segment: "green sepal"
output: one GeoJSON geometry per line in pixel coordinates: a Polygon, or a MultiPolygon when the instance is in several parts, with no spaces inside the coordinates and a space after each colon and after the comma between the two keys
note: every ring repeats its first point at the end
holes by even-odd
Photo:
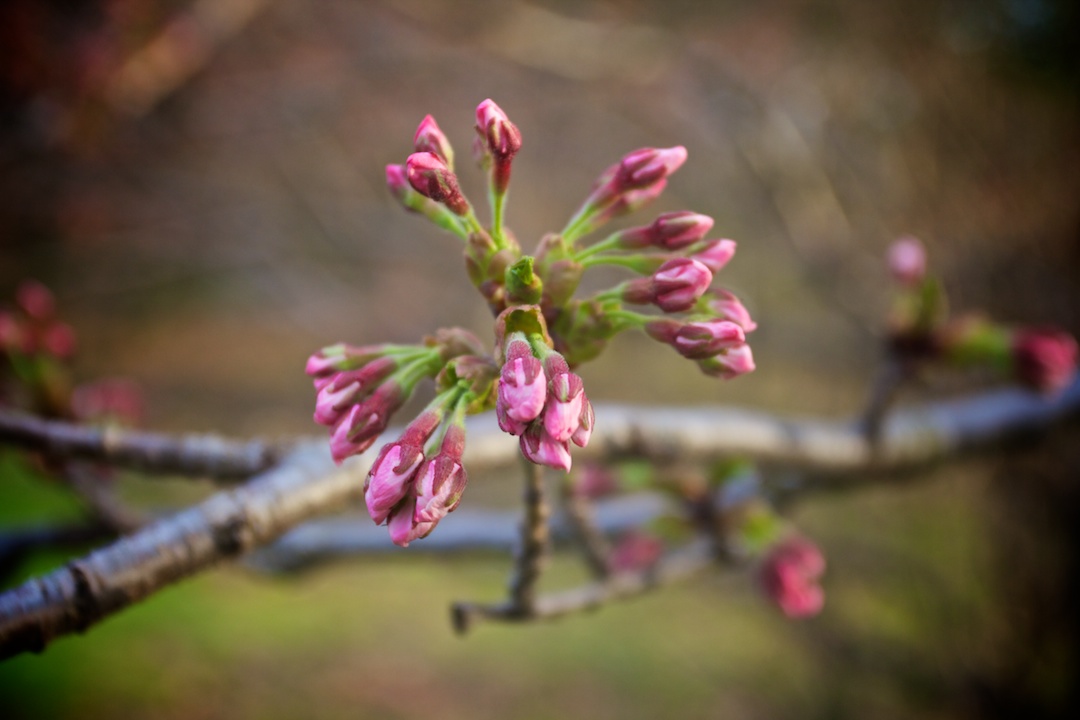
{"type": "Polygon", "coordinates": [[[505,276],[506,298],[509,303],[531,305],[540,303],[543,295],[543,283],[534,270],[535,259],[531,256],[523,256],[506,269],[505,276]]]}

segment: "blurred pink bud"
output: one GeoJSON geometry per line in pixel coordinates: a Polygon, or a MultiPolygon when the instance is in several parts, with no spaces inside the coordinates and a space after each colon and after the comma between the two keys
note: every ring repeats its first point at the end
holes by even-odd
{"type": "Polygon", "coordinates": [[[449,169],[453,169],[453,151],[448,139],[439,127],[433,117],[429,113],[420,123],[414,136],[414,147],[417,152],[427,152],[433,154],[441,160],[449,169]]]}
{"type": "Polygon", "coordinates": [[[418,193],[435,201],[443,203],[456,214],[464,216],[470,211],[468,204],[461,192],[456,176],[438,156],[429,152],[417,152],[409,156],[406,163],[406,175],[409,182],[418,193]]]}
{"type": "Polygon", "coordinates": [[[364,491],[366,504],[372,520],[377,524],[382,524],[405,496],[416,472],[424,458],[421,445],[406,445],[399,441],[384,446],[369,472],[364,491]]]}
{"type": "Polygon", "coordinates": [[[926,266],[926,253],[923,244],[916,238],[912,236],[903,236],[894,241],[890,246],[887,253],[887,264],[891,275],[898,283],[908,286],[914,286],[921,282],[925,276],[926,266]]]}
{"type": "Polygon", "coordinates": [[[564,441],[560,442],[551,437],[544,428],[542,423],[533,422],[520,437],[519,443],[523,455],[533,463],[566,471],[570,470],[572,462],[568,443],[564,441]]]}
{"type": "Polygon", "coordinates": [[[705,265],[715,274],[728,264],[736,252],[736,242],[729,239],[712,240],[701,250],[689,257],[705,265]]]}
{"type": "Polygon", "coordinates": [[[543,423],[545,430],[555,441],[562,442],[568,441],[579,428],[585,399],[581,377],[568,371],[556,375],[550,379],[548,400],[544,408],[543,423]]]}
{"type": "Polygon", "coordinates": [[[72,392],[71,407],[76,418],[83,421],[114,420],[129,426],[141,425],[144,413],[144,398],[140,387],[133,381],[122,378],[102,380],[77,386],[72,392]]]}
{"type": "Polygon", "coordinates": [[[692,322],[682,325],[671,342],[672,346],[684,357],[697,360],[713,357],[723,352],[729,351],[745,344],[745,335],[742,327],[735,323],[725,320],[711,320],[713,321],[692,322]]]}
{"type": "Polygon", "coordinates": [[[682,165],[687,157],[687,150],[681,146],[663,149],[651,148],[643,148],[632,152],[623,157],[612,181],[616,191],[620,193],[643,188],[665,179],[682,165]]]}
{"type": "Polygon", "coordinates": [[[24,280],[16,290],[15,297],[16,304],[32,319],[41,322],[51,320],[56,315],[56,304],[54,295],[46,286],[34,280],[24,280]]]}
{"type": "Polygon", "coordinates": [[[404,205],[409,193],[413,192],[411,185],[408,179],[406,169],[404,165],[396,164],[388,164],[386,167],[386,179],[387,185],[392,195],[400,202],[404,205]]]}
{"type": "Polygon", "coordinates": [[[726,350],[720,354],[710,357],[698,360],[698,366],[705,374],[724,379],[731,379],[753,371],[756,368],[751,349],[748,344],[741,344],[726,350]]]}
{"type": "Polygon", "coordinates": [[[70,358],[75,352],[77,344],[74,330],[68,324],[60,322],[52,322],[42,330],[40,338],[40,350],[62,360],[70,358]]]}
{"type": "Polygon", "coordinates": [[[663,553],[663,543],[653,535],[634,530],[630,530],[622,535],[615,544],[609,559],[609,566],[612,571],[619,572],[627,572],[645,569],[654,565],[661,557],[663,553]]]}
{"type": "Polygon", "coordinates": [[[809,617],[820,613],[824,603],[824,593],[818,582],[826,567],[825,559],[817,546],[805,538],[791,537],[780,542],[770,550],[761,567],[760,580],[767,595],[788,617],[797,618],[809,617]]]}
{"type": "Polygon", "coordinates": [[[1031,388],[1048,393],[1059,392],[1069,385],[1076,371],[1078,351],[1076,340],[1066,332],[1053,329],[1021,329],[1014,334],[1012,345],[1012,354],[1014,373],[1018,380],[1031,388]]]}
{"type": "Polygon", "coordinates": [[[714,290],[714,299],[709,300],[708,307],[721,318],[737,324],[746,332],[753,332],[757,327],[749,313],[738,298],[727,290],[714,290]]]}
{"type": "Polygon", "coordinates": [[[12,313],[6,311],[0,310],[0,350],[8,351],[15,350],[22,350],[24,332],[21,324],[12,313]]]}
{"type": "MultiPolygon", "coordinates": [[[[386,356],[386,347],[377,345],[356,347],[343,343],[323,348],[309,357],[305,369],[305,373],[317,379],[331,376],[341,371],[352,370],[386,356]]],[[[316,381],[316,387],[321,389],[321,384],[316,381]]]]}
{"type": "Polygon", "coordinates": [[[594,464],[588,464],[577,480],[576,489],[583,496],[590,499],[595,499],[616,493],[619,489],[618,481],[612,471],[604,465],[594,464]]]}
{"type": "Polygon", "coordinates": [[[547,381],[540,361],[534,357],[527,341],[516,340],[509,343],[506,354],[507,359],[500,374],[497,395],[497,406],[501,406],[503,415],[517,423],[527,423],[538,417],[545,404],[547,393],[547,381]]]}

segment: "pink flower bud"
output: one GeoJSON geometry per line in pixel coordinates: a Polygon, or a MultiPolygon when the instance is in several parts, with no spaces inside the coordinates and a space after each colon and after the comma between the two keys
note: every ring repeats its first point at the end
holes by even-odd
{"type": "Polygon", "coordinates": [[[579,428],[585,399],[581,378],[574,373],[564,372],[553,376],[549,382],[547,403],[544,408],[543,423],[545,431],[557,442],[567,442],[579,428]]]}
{"type": "Polygon", "coordinates": [[[1048,393],[1054,393],[1062,390],[1069,385],[1076,371],[1078,350],[1076,340],[1067,333],[1052,329],[1023,329],[1015,333],[1012,344],[1012,355],[1014,374],[1019,381],[1034,389],[1048,393]]]}
{"type": "Polygon", "coordinates": [[[476,108],[476,129],[483,141],[488,152],[498,161],[509,161],[520,149],[522,145],[522,137],[520,131],[509,119],[503,110],[491,99],[486,99],[476,108]]]}
{"type": "Polygon", "coordinates": [[[585,447],[590,439],[595,422],[595,413],[591,403],[583,391],[582,396],[582,407],[578,427],[571,436],[570,440],[579,447],[585,447]]]}
{"type": "Polygon", "coordinates": [[[887,255],[887,262],[890,273],[895,280],[902,285],[913,286],[921,282],[925,276],[926,266],[926,253],[923,244],[916,238],[912,236],[904,236],[894,241],[889,247],[887,255]]]}
{"type": "Polygon", "coordinates": [[[674,251],[688,246],[702,239],[715,223],[711,217],[689,211],[680,211],[660,214],[650,225],[631,229],[619,234],[619,245],[626,249],[638,249],[650,246],[674,251]]]}
{"type": "Polygon", "coordinates": [[[749,313],[736,296],[725,290],[715,290],[713,299],[708,302],[709,308],[721,318],[737,324],[746,332],[753,332],[757,327],[749,313]]]}
{"type": "Polygon", "coordinates": [[[492,184],[496,194],[506,193],[510,178],[512,159],[520,149],[522,144],[521,133],[501,109],[492,100],[487,99],[478,106],[476,112],[476,128],[484,148],[490,154],[493,161],[492,170],[492,184]]]}
{"type": "Polygon", "coordinates": [[[627,572],[645,569],[655,564],[661,558],[663,551],[663,543],[655,536],[631,529],[625,533],[619,538],[612,551],[609,561],[609,566],[612,571],[619,572],[627,572]]]}
{"type": "Polygon", "coordinates": [[[332,429],[330,445],[332,458],[339,464],[347,457],[364,452],[374,443],[380,433],[385,430],[393,413],[397,411],[407,399],[402,387],[397,382],[386,382],[378,387],[373,393],[357,404],[353,405],[332,429]]]}
{"type": "Polygon", "coordinates": [[[698,366],[705,374],[724,379],[732,379],[746,373],[752,372],[755,368],[752,352],[748,344],[742,344],[731,348],[715,356],[698,360],[698,366]]]}
{"type": "Polygon", "coordinates": [[[675,258],[664,263],[652,277],[653,289],[651,301],[665,312],[680,312],[690,310],[712,282],[712,274],[708,267],[698,261],[687,258],[675,258]]]}
{"type": "Polygon", "coordinates": [[[808,540],[798,537],[791,537],[775,545],[763,562],[760,573],[761,585],[768,596],[788,617],[797,618],[809,617],[820,613],[824,602],[824,594],[818,582],[825,569],[825,560],[818,547],[808,540]]]}
{"type": "Polygon", "coordinates": [[[447,138],[431,115],[426,115],[419,125],[414,136],[414,147],[417,152],[425,152],[433,154],[443,162],[449,170],[453,168],[453,150],[447,138]]]}
{"type": "Polygon", "coordinates": [[[736,249],[735,241],[728,239],[712,240],[701,250],[689,257],[705,265],[715,274],[721,270],[734,256],[736,249]]]}
{"type": "Polygon", "coordinates": [[[46,286],[34,280],[25,280],[16,288],[15,299],[16,303],[29,318],[41,322],[52,320],[56,313],[56,304],[54,295],[46,286]]]}
{"type": "Polygon", "coordinates": [[[501,414],[517,423],[527,423],[538,417],[545,404],[547,393],[547,381],[540,361],[533,356],[531,349],[526,341],[519,340],[509,343],[507,351],[507,360],[501,371],[497,394],[497,407],[502,407],[501,414]]]}
{"type": "Polygon", "coordinates": [[[406,173],[408,181],[418,193],[435,201],[444,203],[450,210],[459,215],[467,215],[469,208],[468,204],[461,192],[456,176],[438,156],[429,152],[417,152],[409,156],[406,163],[406,173]]]}
{"type": "Polygon", "coordinates": [[[520,437],[519,443],[523,455],[533,463],[566,471],[570,470],[572,461],[570,455],[568,443],[564,441],[560,442],[551,437],[543,427],[543,424],[534,422],[528,428],[520,437]]]}
{"type": "Polygon", "coordinates": [[[385,169],[386,179],[387,186],[393,196],[402,204],[408,206],[406,201],[409,195],[413,190],[407,176],[407,172],[404,165],[396,164],[388,164],[385,169]]]}
{"type": "Polygon", "coordinates": [[[670,344],[684,357],[696,360],[709,358],[745,345],[745,335],[742,327],[735,323],[724,320],[685,323],[680,327],[670,344]]]}
{"type": "Polygon", "coordinates": [[[456,508],[460,501],[467,482],[467,475],[461,463],[447,455],[440,454],[426,464],[418,476],[416,485],[417,499],[414,514],[414,521],[418,523],[432,523],[432,527],[456,508]]]}
{"type": "Polygon", "coordinates": [[[629,153],[621,160],[612,182],[618,192],[641,189],[665,179],[682,165],[687,157],[687,150],[681,146],[663,149],[643,148],[629,153]]]}
{"type": "Polygon", "coordinates": [[[377,524],[382,524],[389,516],[394,507],[404,498],[423,459],[422,446],[406,445],[399,441],[384,446],[369,472],[364,491],[366,504],[372,520],[377,524]]]}
{"type": "Polygon", "coordinates": [[[52,322],[42,330],[40,338],[41,350],[61,360],[70,358],[75,352],[77,343],[74,331],[69,324],[59,322],[52,322]]]}
{"type": "Polygon", "coordinates": [[[398,362],[392,357],[382,357],[367,364],[359,369],[341,372],[315,379],[318,390],[314,419],[317,423],[328,426],[335,424],[349,406],[370,392],[396,369],[398,362]]]}
{"type": "MultiPolygon", "coordinates": [[[[308,359],[305,369],[307,375],[317,378],[323,378],[331,376],[341,371],[352,370],[385,356],[386,348],[378,345],[357,347],[342,343],[324,348],[314,354],[308,359]]],[[[316,383],[317,387],[321,389],[320,383],[316,383]]]]}
{"type": "Polygon", "coordinates": [[[424,522],[418,523],[414,520],[416,504],[415,486],[411,486],[403,499],[392,511],[387,521],[389,533],[393,543],[401,547],[408,547],[410,542],[427,536],[433,528],[436,523],[424,522]]]}

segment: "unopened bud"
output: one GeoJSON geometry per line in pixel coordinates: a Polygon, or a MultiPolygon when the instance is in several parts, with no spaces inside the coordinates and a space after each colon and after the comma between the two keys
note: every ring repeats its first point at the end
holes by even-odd
{"type": "Polygon", "coordinates": [[[912,236],[904,236],[894,241],[888,249],[887,262],[890,273],[895,280],[902,285],[909,286],[914,286],[920,283],[925,276],[926,266],[926,252],[922,243],[916,238],[912,236]]]}
{"type": "Polygon", "coordinates": [[[437,202],[442,202],[453,212],[464,217],[468,212],[469,206],[461,192],[456,176],[439,157],[430,152],[417,152],[409,156],[406,163],[406,175],[409,182],[418,193],[437,202]]]}
{"type": "Polygon", "coordinates": [[[447,138],[431,115],[427,115],[421,122],[414,136],[414,147],[417,152],[426,152],[434,154],[451,170],[453,169],[453,150],[447,138]]]}

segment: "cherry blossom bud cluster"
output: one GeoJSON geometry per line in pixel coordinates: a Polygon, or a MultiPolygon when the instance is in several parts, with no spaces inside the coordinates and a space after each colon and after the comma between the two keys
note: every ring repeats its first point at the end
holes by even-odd
{"type": "Polygon", "coordinates": [[[442,349],[420,346],[374,346],[358,348],[342,344],[326,348],[312,355],[307,362],[306,373],[312,377],[317,394],[314,421],[329,428],[331,456],[340,464],[345,458],[362,453],[370,447],[387,427],[392,416],[406,402],[421,379],[434,376],[446,361],[442,349]]]}
{"type": "Polygon", "coordinates": [[[55,299],[51,291],[39,282],[28,280],[19,285],[15,294],[15,308],[11,310],[0,309],[0,354],[27,356],[48,356],[60,360],[67,360],[74,354],[76,347],[76,338],[71,326],[58,319],[55,299]]]}
{"type": "Polygon", "coordinates": [[[462,422],[463,414],[452,407],[462,399],[452,392],[438,400],[409,424],[399,439],[383,446],[371,467],[364,485],[365,501],[370,515],[376,524],[386,523],[392,542],[405,548],[413,541],[427,536],[444,517],[458,506],[467,482],[467,475],[462,462],[465,443],[465,430],[462,422]],[[440,426],[443,430],[441,441],[433,442],[440,426]],[[444,426],[444,418],[449,414],[452,420],[444,426]]]}
{"type": "Polygon", "coordinates": [[[586,396],[581,378],[570,370],[563,356],[543,345],[542,340],[531,342],[520,332],[509,337],[504,353],[506,360],[501,369],[497,386],[496,415],[500,428],[511,435],[518,436],[522,454],[534,463],[567,471],[571,468],[570,442],[582,448],[588,443],[595,420],[592,404],[586,396]]]}
{"type": "Polygon", "coordinates": [[[768,598],[778,606],[785,615],[792,618],[805,618],[819,614],[824,604],[824,592],[818,583],[826,568],[825,558],[817,546],[806,538],[790,536],[774,545],[767,554],[760,568],[760,582],[768,598]]]}
{"type": "Polygon", "coordinates": [[[715,318],[698,321],[684,322],[671,319],[659,319],[648,322],[644,329],[651,337],[672,347],[682,356],[695,361],[705,374],[726,379],[731,379],[753,371],[755,367],[753,356],[746,339],[746,329],[737,322],[726,319],[715,318]]]}

